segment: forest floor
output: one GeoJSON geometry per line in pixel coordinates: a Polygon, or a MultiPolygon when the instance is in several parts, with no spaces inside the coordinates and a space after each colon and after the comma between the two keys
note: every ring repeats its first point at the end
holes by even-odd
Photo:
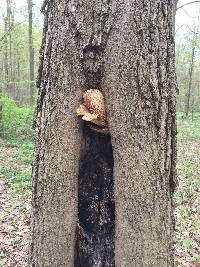
{"type": "MultiPolygon", "coordinates": [[[[32,153],[33,147],[29,144],[21,145],[17,147],[9,147],[7,143],[0,146],[0,266],[7,267],[28,267],[28,252],[30,225],[31,187],[31,169],[32,153]]],[[[176,266],[183,267],[200,267],[200,124],[199,120],[192,122],[188,120],[179,119],[178,124],[178,160],[177,164],[178,178],[179,183],[175,195],[176,234],[176,242],[175,246],[176,266]]]]}
{"type": "Polygon", "coordinates": [[[28,249],[29,243],[30,221],[31,192],[30,187],[30,178],[31,168],[29,163],[24,161],[20,154],[20,149],[18,148],[5,147],[1,146],[0,149],[0,216],[0,266],[7,267],[28,267],[28,249]]]}

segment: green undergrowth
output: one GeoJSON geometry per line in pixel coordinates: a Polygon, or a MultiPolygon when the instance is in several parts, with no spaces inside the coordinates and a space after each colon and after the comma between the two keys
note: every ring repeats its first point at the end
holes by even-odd
{"type": "MultiPolygon", "coordinates": [[[[0,170],[1,175],[4,177],[6,183],[10,188],[13,196],[18,196],[26,194],[26,191],[30,189],[31,185],[31,166],[33,155],[33,148],[34,148],[32,143],[23,143],[20,145],[15,145],[15,149],[11,156],[10,155],[9,161],[0,170]]],[[[6,160],[4,155],[0,154],[0,157],[2,161],[6,160]]]]}
{"type": "Polygon", "coordinates": [[[31,172],[28,170],[16,170],[12,168],[8,168],[6,167],[1,169],[1,173],[4,177],[6,184],[11,188],[13,196],[18,196],[19,194],[23,194],[28,189],[30,189],[31,185],[31,172]]]}
{"type": "Polygon", "coordinates": [[[200,138],[200,113],[195,113],[193,118],[192,120],[192,116],[190,113],[187,118],[184,113],[180,112],[177,112],[177,117],[178,135],[178,139],[179,141],[184,140],[200,138]]]}
{"type": "MultiPolygon", "coordinates": [[[[199,247],[200,237],[199,203],[200,181],[200,113],[196,113],[192,121],[192,116],[185,117],[184,113],[177,113],[178,137],[178,157],[177,162],[178,184],[174,197],[176,208],[175,212],[176,218],[176,249],[177,259],[181,259],[181,262],[187,262],[186,266],[198,266],[194,264],[200,263],[199,247]]],[[[178,266],[183,266],[179,264],[178,266]]]]}
{"type": "Polygon", "coordinates": [[[15,101],[7,96],[1,96],[0,101],[1,106],[2,104],[2,125],[1,134],[2,138],[1,145],[3,147],[4,155],[1,151],[0,158],[1,162],[1,167],[0,172],[6,183],[10,188],[13,196],[19,196],[24,194],[30,189],[31,183],[31,165],[33,157],[33,151],[34,147],[33,143],[34,139],[34,131],[32,127],[33,116],[34,112],[34,107],[22,106],[18,106],[15,101]],[[10,150],[13,153],[9,153],[10,150]]]}
{"type": "Polygon", "coordinates": [[[23,143],[19,145],[19,144],[17,145],[18,149],[18,153],[17,153],[13,155],[13,158],[17,163],[18,161],[24,164],[25,165],[31,165],[33,158],[33,151],[34,147],[33,143],[29,143],[31,142],[27,143],[23,143]]]}
{"type": "MultiPolygon", "coordinates": [[[[191,115],[186,118],[184,113],[177,112],[178,140],[178,158],[177,165],[178,179],[179,183],[174,197],[176,209],[176,220],[177,218],[176,231],[177,235],[176,242],[176,250],[180,259],[191,262],[191,261],[200,262],[200,257],[198,254],[198,240],[200,240],[200,222],[198,212],[199,206],[200,178],[200,166],[199,162],[200,154],[200,113],[195,113],[193,121],[191,115]]],[[[32,128],[32,120],[34,112],[34,108],[26,107],[18,107],[15,102],[7,97],[2,97],[3,103],[3,141],[2,145],[4,148],[0,154],[0,161],[4,163],[1,168],[0,173],[11,190],[13,196],[18,197],[26,194],[30,194],[31,180],[31,165],[33,157],[33,153],[34,147],[33,143],[34,137],[34,132],[32,128]],[[7,154],[6,149],[12,152],[7,154]]]]}
{"type": "Polygon", "coordinates": [[[34,111],[34,107],[22,106],[22,107],[17,105],[14,100],[7,96],[1,96],[0,99],[0,104],[2,107],[2,126],[1,133],[0,133],[3,139],[6,146],[17,146],[23,143],[26,143],[33,142],[34,136],[34,131],[32,127],[32,123],[34,111]]]}

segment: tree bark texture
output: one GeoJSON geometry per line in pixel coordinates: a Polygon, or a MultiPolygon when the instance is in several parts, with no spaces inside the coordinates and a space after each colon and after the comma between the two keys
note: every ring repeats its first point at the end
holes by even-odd
{"type": "MultiPolygon", "coordinates": [[[[71,267],[77,265],[74,261],[75,235],[78,218],[78,180],[80,176],[82,145],[84,141],[83,126],[75,116],[75,109],[80,103],[83,90],[96,88],[102,91],[105,97],[107,114],[112,146],[114,163],[113,170],[115,210],[115,266],[120,267],[173,267],[173,230],[174,226],[172,196],[175,184],[176,138],[175,106],[176,84],[174,61],[173,18],[173,1],[109,0],[96,1],[78,0],[54,0],[44,2],[43,9],[45,20],[39,72],[37,84],[40,89],[40,96],[38,101],[36,127],[37,137],[33,174],[33,207],[32,240],[30,258],[32,266],[71,267]]],[[[107,266],[100,261],[99,265],[92,264],[87,266],[107,266]]]]}

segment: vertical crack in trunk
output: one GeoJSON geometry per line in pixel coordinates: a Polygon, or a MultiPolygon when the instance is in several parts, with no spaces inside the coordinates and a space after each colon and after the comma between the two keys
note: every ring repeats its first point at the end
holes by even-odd
{"type": "Polygon", "coordinates": [[[92,267],[96,266],[100,267],[107,266],[111,267],[115,266],[114,261],[114,245],[115,223],[114,189],[113,180],[113,154],[110,135],[108,134],[97,133],[91,130],[85,122],[83,129],[83,147],[78,180],[78,221],[76,235],[75,258],[75,267],[92,267]]]}

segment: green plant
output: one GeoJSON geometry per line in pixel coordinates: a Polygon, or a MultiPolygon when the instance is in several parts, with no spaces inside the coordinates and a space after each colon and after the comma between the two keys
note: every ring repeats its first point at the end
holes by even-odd
{"type": "Polygon", "coordinates": [[[0,154],[0,160],[3,160],[4,158],[4,156],[1,152],[0,154]]]}
{"type": "Polygon", "coordinates": [[[188,208],[183,206],[184,207],[180,207],[179,210],[180,214],[185,214],[186,216],[189,212],[188,208]]]}
{"type": "Polygon", "coordinates": [[[2,96],[0,99],[3,109],[2,117],[3,131],[3,136],[6,141],[8,146],[13,144],[32,141],[34,137],[34,131],[32,128],[32,122],[34,110],[34,108],[30,107],[19,107],[15,102],[15,101],[7,96],[2,96]]]}
{"type": "Polygon", "coordinates": [[[193,260],[198,263],[200,263],[200,255],[196,255],[198,256],[195,256],[193,260]]]}
{"type": "Polygon", "coordinates": [[[6,183],[12,190],[14,195],[21,193],[25,190],[31,187],[31,172],[27,170],[15,170],[11,168],[3,168],[2,167],[1,172],[4,176],[6,183]]]}
{"type": "Polygon", "coordinates": [[[181,244],[189,251],[191,251],[193,248],[192,240],[188,239],[183,239],[182,241],[181,239],[181,244]]]}
{"type": "Polygon", "coordinates": [[[30,143],[23,143],[18,146],[19,150],[19,154],[18,152],[15,156],[14,154],[13,157],[16,161],[20,161],[22,163],[26,165],[30,165],[32,163],[33,157],[33,151],[34,147],[32,143],[28,142],[30,143]]]}
{"type": "Polygon", "coordinates": [[[178,136],[178,137],[180,140],[185,139],[191,139],[200,138],[200,113],[198,113],[196,112],[194,117],[192,121],[192,119],[191,116],[185,117],[184,113],[178,112],[177,115],[178,136]]]}

